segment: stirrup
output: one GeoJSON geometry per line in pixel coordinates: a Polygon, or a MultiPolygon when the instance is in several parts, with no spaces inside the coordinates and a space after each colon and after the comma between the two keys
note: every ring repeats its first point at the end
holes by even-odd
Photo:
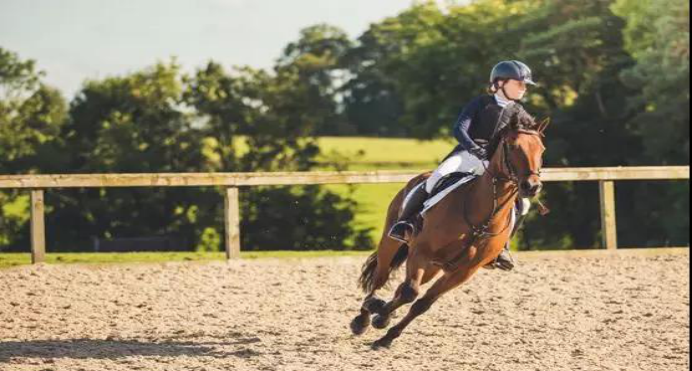
{"type": "Polygon", "coordinates": [[[512,271],[515,267],[515,263],[513,258],[508,250],[504,250],[496,259],[492,264],[494,268],[499,269],[505,271],[512,271]]]}
{"type": "Polygon", "coordinates": [[[388,236],[393,239],[403,243],[410,243],[406,239],[406,232],[409,230],[412,236],[415,232],[415,227],[413,223],[407,220],[403,220],[396,223],[389,231],[388,236]]]}
{"type": "Polygon", "coordinates": [[[484,269],[493,270],[497,269],[505,271],[512,271],[515,267],[515,262],[509,250],[505,249],[500,254],[495,260],[483,267],[484,269]]]}

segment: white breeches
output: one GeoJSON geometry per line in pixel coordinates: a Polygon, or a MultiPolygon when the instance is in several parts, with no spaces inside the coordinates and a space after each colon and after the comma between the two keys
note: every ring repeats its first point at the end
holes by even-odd
{"type": "Polygon", "coordinates": [[[488,165],[488,161],[482,161],[470,153],[465,151],[461,151],[453,155],[442,163],[433,173],[426,183],[426,191],[430,194],[434,189],[437,183],[445,176],[452,173],[459,172],[476,174],[480,176],[484,174],[488,165]]]}

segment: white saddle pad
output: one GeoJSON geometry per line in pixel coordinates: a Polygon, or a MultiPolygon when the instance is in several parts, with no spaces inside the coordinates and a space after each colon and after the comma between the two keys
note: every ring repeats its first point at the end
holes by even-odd
{"type": "Polygon", "coordinates": [[[470,176],[459,180],[458,182],[447,188],[442,191],[433,197],[427,200],[424,204],[424,208],[421,214],[425,217],[425,213],[437,204],[453,191],[466,184],[478,178],[476,177],[470,176]]]}

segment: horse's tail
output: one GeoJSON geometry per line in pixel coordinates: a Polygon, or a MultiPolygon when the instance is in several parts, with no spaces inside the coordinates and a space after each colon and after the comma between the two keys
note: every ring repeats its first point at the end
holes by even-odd
{"type": "MultiPolygon", "coordinates": [[[[376,251],[367,259],[362,268],[362,273],[360,279],[360,285],[364,292],[371,292],[375,290],[375,280],[378,263],[378,252],[376,251]]],[[[395,255],[388,269],[387,280],[388,280],[391,273],[399,269],[408,258],[409,248],[407,244],[402,244],[395,255]]]]}

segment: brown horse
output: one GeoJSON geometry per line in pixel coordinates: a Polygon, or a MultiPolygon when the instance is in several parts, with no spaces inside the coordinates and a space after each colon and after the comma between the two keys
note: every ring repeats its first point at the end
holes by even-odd
{"type": "Polygon", "coordinates": [[[427,311],[444,294],[466,282],[481,268],[492,263],[503,249],[512,234],[511,217],[517,196],[535,198],[542,188],[541,178],[542,156],[545,150],[542,140],[547,121],[539,125],[528,115],[514,116],[511,125],[500,134],[493,146],[495,150],[485,174],[471,183],[454,191],[426,213],[424,222],[425,226],[417,236],[409,236],[410,246],[396,241],[388,237],[387,232],[398,218],[404,197],[416,186],[428,178],[431,173],[423,174],[410,181],[396,196],[389,207],[384,233],[378,249],[365,263],[360,280],[362,288],[367,294],[361,309],[361,314],[352,321],[351,328],[354,334],[362,335],[371,324],[378,329],[384,329],[388,327],[392,314],[403,305],[415,302],[407,315],[382,338],[373,344],[374,349],[390,346],[413,320],[427,311]],[[376,292],[387,284],[390,274],[407,261],[405,281],[397,289],[394,299],[387,303],[377,297],[376,292]],[[421,299],[417,300],[422,286],[441,275],[421,299]]]}

